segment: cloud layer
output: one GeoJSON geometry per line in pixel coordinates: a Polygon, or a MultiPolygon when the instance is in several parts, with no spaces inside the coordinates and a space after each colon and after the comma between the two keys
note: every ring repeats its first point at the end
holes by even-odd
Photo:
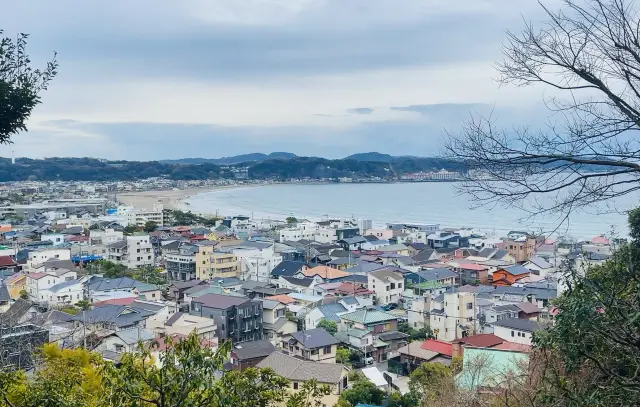
{"type": "Polygon", "coordinates": [[[60,72],[29,123],[30,132],[16,136],[14,146],[0,148],[0,155],[10,148],[20,156],[88,156],[142,160],[199,156],[214,157],[257,151],[291,151],[298,154],[340,157],[356,152],[377,150],[397,154],[428,155],[438,153],[443,127],[455,131],[472,111],[502,111],[506,117],[539,121],[541,96],[538,89],[497,88],[492,64],[498,57],[505,29],[519,27],[521,13],[534,18],[540,13],[534,5],[502,0],[378,0],[374,1],[300,0],[193,0],[83,1],[79,0],[37,0],[7,4],[4,11],[9,17],[2,27],[8,36],[20,31],[31,33],[29,51],[36,63],[44,63],[55,49],[59,54],[60,72]]]}

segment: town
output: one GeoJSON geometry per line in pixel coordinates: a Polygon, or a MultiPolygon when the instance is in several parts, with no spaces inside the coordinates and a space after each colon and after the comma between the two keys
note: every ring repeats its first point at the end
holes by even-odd
{"type": "MultiPolygon", "coordinates": [[[[471,227],[447,227],[437,224],[390,224],[376,229],[368,219],[309,219],[263,220],[241,215],[212,218],[165,207],[160,202],[147,209],[119,204],[117,192],[150,188],[146,184],[54,183],[47,187],[26,183],[12,190],[0,212],[0,348],[8,350],[0,359],[0,366],[29,370],[34,366],[33,350],[49,342],[61,348],[88,348],[117,366],[125,354],[168,338],[179,341],[196,332],[203,346],[213,349],[227,340],[233,345],[223,369],[240,371],[252,367],[268,367],[290,381],[294,393],[305,380],[314,379],[332,390],[321,399],[324,406],[334,406],[351,386],[351,373],[360,370],[359,379],[386,393],[409,393],[409,375],[425,363],[436,363],[451,368],[458,363],[455,385],[469,391],[499,390],[506,383],[495,374],[475,378],[473,359],[484,357],[493,362],[490,371],[517,371],[518,363],[530,357],[533,333],[553,326],[557,312],[552,301],[567,289],[561,272],[569,266],[578,269],[608,260],[616,243],[601,235],[580,241],[565,241],[516,230],[499,237],[487,235],[471,227]]],[[[156,185],[152,187],[202,187],[200,182],[156,185]]]]}

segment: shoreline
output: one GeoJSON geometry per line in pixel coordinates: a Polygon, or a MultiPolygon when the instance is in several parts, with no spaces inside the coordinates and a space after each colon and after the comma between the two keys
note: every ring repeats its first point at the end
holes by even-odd
{"type": "Polygon", "coordinates": [[[139,209],[152,210],[155,204],[162,204],[165,209],[170,209],[185,210],[185,200],[199,194],[228,189],[247,187],[252,185],[222,185],[220,186],[212,186],[177,189],[152,190],[128,192],[117,195],[118,201],[126,206],[132,206],[139,209]]]}

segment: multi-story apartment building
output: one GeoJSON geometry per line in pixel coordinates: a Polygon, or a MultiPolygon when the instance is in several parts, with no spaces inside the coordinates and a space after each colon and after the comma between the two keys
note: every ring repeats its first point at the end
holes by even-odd
{"type": "Polygon", "coordinates": [[[433,300],[431,304],[433,308],[430,313],[430,327],[436,339],[450,342],[457,339],[474,334],[476,323],[476,307],[475,294],[467,292],[458,292],[454,289],[439,296],[433,300]]]}
{"type": "Polygon", "coordinates": [[[508,238],[503,241],[503,245],[504,249],[508,250],[510,255],[514,258],[517,263],[522,263],[527,261],[533,256],[535,252],[536,242],[536,238],[530,235],[526,235],[513,238],[508,238]]]}
{"type": "Polygon", "coordinates": [[[282,262],[282,255],[275,253],[275,244],[269,243],[248,241],[235,246],[225,248],[225,250],[236,255],[238,260],[238,278],[245,280],[249,280],[265,282],[269,282],[271,272],[276,266],[282,262]]]}
{"type": "Polygon", "coordinates": [[[126,236],[126,239],[113,243],[108,246],[108,259],[119,263],[129,268],[133,269],[156,264],[155,263],[155,255],[152,244],[148,235],[141,236],[126,236]]]}
{"type": "Polygon", "coordinates": [[[229,339],[234,343],[253,341],[262,339],[263,335],[263,306],[262,302],[258,300],[254,300],[244,297],[220,294],[205,294],[205,295],[192,299],[189,314],[213,319],[216,323],[217,329],[217,336],[219,340],[229,339]]]}
{"type": "Polygon", "coordinates": [[[198,279],[205,280],[215,278],[236,277],[238,270],[238,257],[232,252],[216,251],[213,245],[201,245],[195,255],[196,269],[196,275],[198,279]]]}
{"type": "Polygon", "coordinates": [[[45,304],[52,303],[56,305],[69,301],[73,303],[83,299],[83,290],[82,285],[77,278],[77,271],[59,268],[53,268],[41,267],[41,271],[26,273],[26,290],[29,295],[31,301],[45,304]]]}
{"type": "Polygon", "coordinates": [[[199,248],[194,245],[186,244],[176,249],[167,251],[164,255],[165,266],[170,279],[176,281],[188,281],[196,278],[196,254],[199,248]]]}
{"type": "Polygon", "coordinates": [[[404,278],[402,274],[389,270],[383,269],[367,273],[368,283],[368,289],[374,293],[376,301],[381,305],[385,305],[391,303],[397,303],[402,297],[404,290],[404,278]]]}
{"type": "Polygon", "coordinates": [[[116,230],[108,228],[104,230],[89,230],[91,244],[101,244],[106,245],[111,244],[124,239],[124,235],[122,231],[116,231],[116,230]]]}
{"type": "Polygon", "coordinates": [[[60,248],[58,249],[46,249],[34,251],[29,252],[28,257],[27,263],[27,268],[32,268],[49,260],[71,260],[71,253],[70,249],[66,248],[60,248]]]}

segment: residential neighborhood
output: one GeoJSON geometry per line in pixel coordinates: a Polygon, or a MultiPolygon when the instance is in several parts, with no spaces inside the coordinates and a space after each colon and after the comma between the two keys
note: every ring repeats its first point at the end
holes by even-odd
{"type": "MultiPolygon", "coordinates": [[[[314,379],[332,388],[324,400],[332,406],[349,386],[348,375],[356,369],[375,382],[378,374],[386,376],[383,386],[407,392],[410,373],[426,362],[449,367],[457,356],[466,364],[467,355],[484,352],[499,359],[515,354],[528,361],[534,333],[553,325],[556,312],[552,301],[566,289],[560,271],[562,262],[584,263],[605,261],[614,251],[602,236],[578,242],[557,241],[514,230],[500,239],[465,228],[442,228],[437,224],[391,224],[373,229],[370,221],[343,219],[285,222],[256,220],[243,216],[214,219],[207,223],[175,224],[175,215],[158,205],[151,209],[114,206],[107,200],[84,200],[35,211],[22,210],[23,222],[7,216],[0,232],[0,324],[2,336],[17,330],[34,333],[27,337],[36,345],[50,341],[64,348],[86,347],[117,363],[124,354],[167,338],[180,340],[195,332],[206,347],[215,349],[221,343],[232,342],[225,369],[241,371],[251,367],[269,367],[292,382],[290,390],[295,392],[305,379],[314,379]]],[[[459,386],[469,386],[464,368],[458,380],[459,386]]],[[[31,361],[26,355],[16,355],[26,369],[31,361]]]]}

